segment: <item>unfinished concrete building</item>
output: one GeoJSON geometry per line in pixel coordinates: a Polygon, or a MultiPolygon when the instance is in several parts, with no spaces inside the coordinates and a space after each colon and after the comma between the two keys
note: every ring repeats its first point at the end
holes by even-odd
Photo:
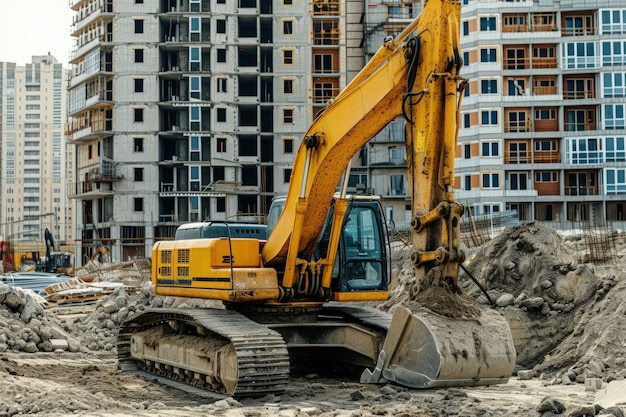
{"type": "Polygon", "coordinates": [[[363,53],[346,54],[346,43],[353,43],[358,53],[362,30],[363,1],[341,0],[304,1],[277,0],[74,0],[70,5],[76,13],[72,30],[77,44],[71,58],[67,133],[76,150],[77,177],[69,186],[71,198],[77,201],[76,221],[79,259],[87,260],[99,244],[111,249],[113,261],[151,255],[151,246],[156,239],[170,238],[179,224],[195,220],[224,219],[262,222],[273,197],[287,192],[292,162],[302,137],[313,116],[363,66],[363,53]]]}

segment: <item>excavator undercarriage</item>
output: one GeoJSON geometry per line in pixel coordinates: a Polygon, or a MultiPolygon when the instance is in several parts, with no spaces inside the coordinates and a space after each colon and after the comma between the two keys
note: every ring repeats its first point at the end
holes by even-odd
{"type": "Polygon", "coordinates": [[[515,353],[512,341],[507,339],[496,313],[483,312],[484,317],[462,321],[424,312],[418,316],[399,306],[395,315],[367,307],[349,307],[332,304],[315,308],[300,314],[279,309],[252,314],[265,322],[255,321],[236,311],[227,309],[162,309],[150,310],[124,323],[120,331],[118,349],[120,367],[125,370],[138,369],[211,391],[238,397],[256,397],[284,391],[291,370],[303,372],[336,370],[342,373],[362,372],[361,383],[380,383],[388,381],[415,388],[494,384],[506,382],[514,365],[515,353]]]}

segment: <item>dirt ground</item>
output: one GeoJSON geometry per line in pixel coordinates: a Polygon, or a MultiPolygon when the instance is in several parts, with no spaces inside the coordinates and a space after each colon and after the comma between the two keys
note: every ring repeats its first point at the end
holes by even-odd
{"type": "MultiPolygon", "coordinates": [[[[118,372],[114,354],[56,353],[5,353],[0,358],[0,415],[91,416],[234,416],[257,417],[286,416],[348,416],[355,417],[378,416],[510,416],[541,415],[536,409],[547,396],[561,403],[571,412],[603,401],[608,385],[597,391],[587,391],[584,384],[563,385],[537,379],[523,380],[512,378],[508,384],[485,387],[430,390],[409,390],[391,385],[364,385],[355,381],[321,378],[315,375],[292,378],[286,392],[279,396],[270,396],[258,399],[203,398],[149,380],[118,372]],[[10,406],[2,412],[2,403],[10,406]]],[[[614,403],[605,401],[606,408],[614,403]]]]}
{"type": "MultiPolygon", "coordinates": [[[[583,416],[606,415],[623,416],[626,408],[626,239],[621,235],[612,236],[612,260],[601,264],[585,263],[589,248],[579,237],[564,237],[540,225],[533,224],[511,229],[479,248],[470,250],[465,267],[485,289],[486,295],[465,276],[461,277],[465,292],[487,306],[489,297],[511,325],[518,358],[515,374],[507,384],[481,387],[422,390],[408,389],[391,384],[377,385],[360,384],[356,379],[328,378],[314,374],[291,377],[286,393],[255,399],[234,399],[180,390],[148,378],[122,373],[117,368],[115,341],[117,325],[129,315],[141,310],[147,303],[153,306],[172,305],[177,301],[153,298],[147,291],[130,296],[118,291],[90,307],[52,308],[42,311],[21,300],[28,308],[20,306],[17,298],[10,299],[8,290],[0,287],[0,417],[29,415],[48,416],[229,416],[262,417],[346,416],[355,417],[384,416],[583,416]],[[68,345],[65,349],[49,349],[50,327],[60,328],[67,335],[68,345]]],[[[394,255],[394,286],[390,302],[380,307],[385,309],[404,300],[411,280],[407,264],[410,251],[398,250],[394,255]]]]}

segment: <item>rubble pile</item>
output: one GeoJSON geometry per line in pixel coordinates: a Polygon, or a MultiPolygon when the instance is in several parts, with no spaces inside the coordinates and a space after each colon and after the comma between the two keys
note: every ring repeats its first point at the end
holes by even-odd
{"type": "Polygon", "coordinates": [[[111,263],[112,262],[100,262],[91,260],[86,264],[75,271],[75,276],[87,282],[123,282],[134,281],[142,283],[149,282],[151,278],[150,274],[151,270],[151,260],[147,258],[139,258],[131,261],[111,263]]]}
{"type": "Polygon", "coordinates": [[[83,347],[90,351],[107,350],[112,350],[116,345],[119,326],[122,322],[139,312],[143,311],[150,302],[151,295],[148,287],[139,292],[127,293],[124,287],[118,287],[114,292],[98,300],[92,312],[85,316],[74,319],[73,323],[67,323],[74,333],[82,342],[83,347]]]}
{"type": "Polygon", "coordinates": [[[0,352],[17,351],[32,353],[39,352],[52,352],[58,350],[68,350],[76,353],[80,348],[78,341],[70,337],[52,321],[47,319],[41,299],[35,293],[1,284],[0,285],[0,352]]]}
{"type": "Polygon", "coordinates": [[[149,285],[145,285],[142,290],[138,292],[134,291],[128,292],[125,287],[118,287],[110,294],[103,297],[97,301],[93,310],[86,316],[75,318],[73,322],[67,324],[73,334],[80,339],[84,348],[88,351],[98,351],[102,350],[109,351],[116,347],[119,325],[136,314],[148,308],[166,308],[173,307],[177,308],[208,307],[223,308],[222,302],[213,300],[198,300],[173,297],[166,297],[152,294],[149,285]]]}

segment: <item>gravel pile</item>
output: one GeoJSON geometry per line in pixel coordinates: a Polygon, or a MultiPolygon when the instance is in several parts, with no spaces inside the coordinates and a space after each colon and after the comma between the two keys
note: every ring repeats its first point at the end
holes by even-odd
{"type": "Polygon", "coordinates": [[[52,321],[48,320],[40,299],[36,294],[20,289],[0,284],[0,352],[17,351],[32,353],[39,352],[52,352],[58,350],[68,350],[74,352],[80,350],[80,345],[75,339],[70,337],[52,321]]]}

